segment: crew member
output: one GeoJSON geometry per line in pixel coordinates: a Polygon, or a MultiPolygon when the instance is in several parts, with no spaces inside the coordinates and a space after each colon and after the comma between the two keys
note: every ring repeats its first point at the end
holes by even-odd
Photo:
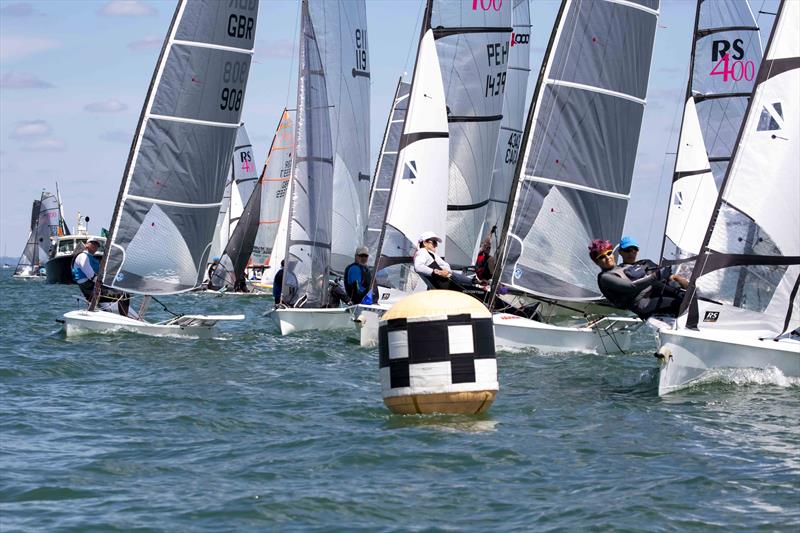
{"type": "Polygon", "coordinates": [[[354,262],[346,267],[344,273],[344,279],[345,291],[350,304],[360,304],[369,292],[371,286],[372,278],[368,265],[369,253],[368,247],[361,246],[356,249],[354,257],[354,262]]]}

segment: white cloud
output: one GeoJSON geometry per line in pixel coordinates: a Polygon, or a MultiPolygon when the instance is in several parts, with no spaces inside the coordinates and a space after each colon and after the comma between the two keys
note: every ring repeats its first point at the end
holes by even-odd
{"type": "Polygon", "coordinates": [[[63,140],[54,138],[47,138],[38,140],[26,146],[26,148],[50,151],[62,151],[66,150],[66,144],[63,140]]]}
{"type": "Polygon", "coordinates": [[[21,140],[28,140],[41,138],[50,134],[52,130],[49,124],[43,120],[34,120],[30,121],[26,121],[18,122],[10,135],[11,138],[21,140]]]}
{"type": "Polygon", "coordinates": [[[131,132],[123,130],[113,130],[105,132],[99,136],[100,139],[109,142],[117,143],[126,144],[130,145],[133,135],[131,132]]]}
{"type": "Polygon", "coordinates": [[[0,76],[0,88],[11,89],[25,89],[48,88],[55,87],[50,83],[40,79],[30,74],[12,71],[0,76]]]}
{"type": "Polygon", "coordinates": [[[104,113],[114,113],[126,110],[129,107],[124,103],[116,99],[111,99],[106,101],[90,103],[84,106],[84,110],[91,112],[104,113]]]}
{"type": "Polygon", "coordinates": [[[14,3],[11,3],[0,9],[0,16],[16,17],[41,16],[42,13],[34,9],[30,4],[22,2],[18,2],[14,3]]]}
{"type": "Polygon", "coordinates": [[[4,34],[0,34],[0,62],[6,63],[21,60],[29,57],[33,55],[59,47],[61,44],[54,40],[46,38],[4,34]]]}
{"type": "Polygon", "coordinates": [[[144,3],[138,0],[112,0],[97,11],[98,15],[109,16],[129,17],[134,16],[151,16],[157,14],[157,10],[150,5],[144,3]]]}
{"type": "Polygon", "coordinates": [[[163,43],[163,37],[153,36],[148,36],[141,39],[131,42],[127,45],[129,49],[134,50],[149,50],[156,49],[161,47],[163,43]]]}

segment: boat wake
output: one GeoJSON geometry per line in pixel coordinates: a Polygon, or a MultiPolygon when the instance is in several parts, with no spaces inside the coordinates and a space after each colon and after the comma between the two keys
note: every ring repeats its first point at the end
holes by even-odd
{"type": "Polygon", "coordinates": [[[775,386],[783,388],[800,387],[800,377],[791,377],[784,375],[782,371],[775,367],[768,367],[764,368],[724,368],[710,369],[704,374],[693,384],[691,388],[701,387],[705,387],[709,385],[762,386],[775,386]]]}

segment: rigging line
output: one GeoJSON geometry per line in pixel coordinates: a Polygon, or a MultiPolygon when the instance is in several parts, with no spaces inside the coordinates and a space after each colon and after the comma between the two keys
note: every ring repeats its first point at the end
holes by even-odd
{"type": "Polygon", "coordinates": [[[410,32],[411,37],[410,38],[406,56],[404,62],[404,75],[408,70],[409,63],[409,59],[412,50],[415,44],[418,44],[420,40],[416,36],[421,33],[416,29],[421,26],[421,22],[422,14],[424,11],[426,3],[426,0],[421,0],[416,21],[413,32],[410,32]]]}
{"type": "Polygon", "coordinates": [[[296,51],[298,32],[298,25],[302,8],[302,2],[298,2],[297,5],[296,15],[292,43],[292,49],[287,78],[287,88],[284,108],[288,108],[289,98],[291,93],[292,81],[294,69],[295,51],[296,51]]]}

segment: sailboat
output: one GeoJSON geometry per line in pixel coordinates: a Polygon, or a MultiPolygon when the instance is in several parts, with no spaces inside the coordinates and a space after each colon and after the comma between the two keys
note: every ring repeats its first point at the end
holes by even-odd
{"type": "Polygon", "coordinates": [[[687,88],[662,249],[661,265],[671,265],[688,278],[695,259],[700,251],[705,230],[708,226],[718,195],[719,186],[725,174],[744,115],[762,55],[762,49],[759,29],[748,2],[740,0],[721,0],[713,2],[698,1],[697,5],[687,88]],[[741,66],[742,72],[733,76],[729,70],[741,66]]]}
{"type": "MultiPolygon", "coordinates": [[[[88,310],[72,311],[64,315],[64,326],[67,336],[82,331],[125,330],[143,334],[209,337],[214,334],[216,322],[226,320],[242,320],[244,315],[180,315],[164,322],[153,323],[99,309],[101,286],[136,294],[151,296],[192,291],[201,284],[238,129],[254,44],[258,2],[209,3],[180,0],[165,40],[136,131],[123,178],[93,296],[88,310]]],[[[141,317],[149,299],[145,298],[139,313],[141,317]]]]}
{"type": "Polygon", "coordinates": [[[212,270],[208,285],[209,290],[223,294],[259,294],[247,290],[246,277],[246,269],[248,265],[258,229],[261,203],[261,188],[250,141],[243,123],[237,132],[236,144],[232,159],[231,174],[234,178],[231,182],[232,197],[246,200],[244,207],[233,216],[234,201],[231,206],[228,228],[232,230],[219,260],[212,270]]]}
{"type": "Polygon", "coordinates": [[[303,0],[298,86],[297,125],[295,132],[295,155],[292,166],[291,202],[288,217],[284,273],[282,279],[281,302],[276,302],[276,308],[266,313],[283,335],[299,331],[350,328],[350,313],[346,307],[340,307],[330,300],[330,271],[341,274],[362,239],[370,178],[368,173],[369,155],[368,143],[369,75],[366,12],[365,1],[340,1],[303,0]]]}
{"type": "Polygon", "coordinates": [[[61,217],[60,203],[56,195],[46,191],[42,191],[40,199],[33,202],[31,217],[31,228],[28,240],[12,277],[19,279],[43,279],[43,269],[48,261],[51,249],[55,240],[64,230],[65,226],[61,217]]]}
{"type": "Polygon", "coordinates": [[[630,316],[618,316],[617,310],[600,308],[600,315],[589,315],[587,307],[602,300],[596,281],[598,270],[588,255],[586,247],[593,237],[617,241],[623,229],[644,106],[658,15],[658,1],[633,3],[602,0],[566,0],[561,4],[532,100],[522,140],[522,156],[517,163],[490,298],[495,328],[495,342],[498,349],[519,349],[533,346],[548,351],[608,352],[622,350],[630,339],[626,332],[642,323],[630,316]],[[507,305],[516,310],[506,314],[507,305]]]}
{"type": "Polygon", "coordinates": [[[788,377],[800,378],[800,301],[797,296],[800,285],[800,218],[800,168],[796,162],[800,149],[800,44],[800,2],[782,0],[765,54],[757,73],[743,123],[734,146],[734,151],[693,269],[689,289],[674,327],[662,327],[658,333],[662,365],[659,374],[659,394],[663,395],[688,386],[711,368],[776,368],[788,377]]]}
{"type": "Polygon", "coordinates": [[[289,190],[294,148],[294,110],[284,109],[270,148],[261,176],[261,206],[257,232],[252,254],[252,268],[261,268],[262,272],[258,283],[254,283],[257,287],[271,289],[275,273],[279,270],[285,248],[285,236],[288,223],[288,217],[290,194],[289,190]]]}
{"type": "MultiPolygon", "coordinates": [[[[449,163],[449,133],[445,93],[433,29],[423,26],[409,93],[396,98],[387,129],[388,141],[383,148],[389,154],[382,156],[382,168],[393,171],[390,178],[379,169],[379,185],[390,190],[374,192],[371,210],[377,209],[381,202],[387,205],[381,222],[381,212],[376,213],[377,222],[371,220],[378,234],[374,286],[379,300],[372,305],[359,305],[356,312],[356,323],[362,347],[377,345],[379,318],[393,303],[413,292],[426,290],[426,285],[413,270],[412,258],[417,246],[417,236],[428,230],[443,236],[446,229],[447,170],[449,163]]],[[[443,241],[441,253],[448,245],[443,241]]],[[[398,96],[404,88],[400,86],[397,91],[398,96]]]]}

